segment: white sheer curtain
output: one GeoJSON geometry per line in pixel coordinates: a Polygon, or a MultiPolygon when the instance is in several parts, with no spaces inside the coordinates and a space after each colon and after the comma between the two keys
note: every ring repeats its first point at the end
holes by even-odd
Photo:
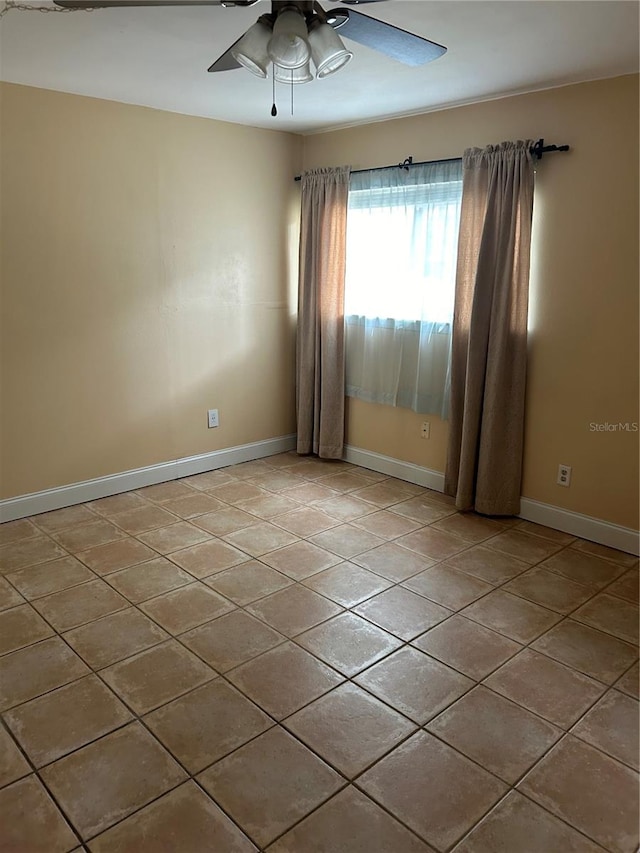
{"type": "Polygon", "coordinates": [[[347,253],[345,295],[346,392],[348,396],[447,417],[449,404],[451,336],[462,181],[461,160],[412,166],[409,172],[399,169],[372,170],[351,175],[347,224],[347,253]]]}

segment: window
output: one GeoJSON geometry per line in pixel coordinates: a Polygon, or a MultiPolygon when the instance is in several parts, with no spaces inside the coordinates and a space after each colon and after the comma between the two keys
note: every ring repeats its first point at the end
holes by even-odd
{"type": "Polygon", "coordinates": [[[347,394],[366,400],[411,408],[418,412],[439,414],[446,417],[448,409],[449,365],[462,182],[461,161],[413,166],[409,172],[401,170],[374,170],[351,175],[347,229],[347,256],[345,297],[347,394]]]}

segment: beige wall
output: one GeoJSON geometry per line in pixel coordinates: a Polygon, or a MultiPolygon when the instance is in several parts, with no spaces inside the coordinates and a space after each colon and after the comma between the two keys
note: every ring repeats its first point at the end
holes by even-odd
{"type": "MultiPolygon", "coordinates": [[[[349,163],[355,168],[367,168],[401,161],[411,153],[416,161],[460,156],[465,148],[518,138],[545,138],[548,142],[571,144],[571,153],[550,155],[543,160],[536,178],[530,316],[530,344],[523,496],[633,528],[638,527],[638,433],[590,432],[590,423],[638,422],[638,410],[638,77],[627,76],[305,137],[304,168],[349,163]],[[568,489],[555,485],[558,463],[572,465],[572,483],[568,489]]],[[[444,470],[448,426],[431,415],[431,440],[419,439],[420,423],[427,418],[409,411],[349,400],[347,441],[352,445],[438,470],[444,470]]]]}
{"type": "Polygon", "coordinates": [[[4,498],[294,432],[293,381],[295,301],[292,297],[288,232],[295,229],[296,193],[292,178],[300,169],[301,137],[13,85],[3,85],[1,110],[2,226],[2,347],[1,494],[4,498]],[[208,431],[205,410],[216,407],[220,413],[220,428],[208,431]]]}

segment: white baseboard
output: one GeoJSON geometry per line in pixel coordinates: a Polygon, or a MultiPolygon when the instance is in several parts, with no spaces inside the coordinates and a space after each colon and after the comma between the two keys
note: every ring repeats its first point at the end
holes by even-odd
{"type": "Polygon", "coordinates": [[[109,496],[155,484],[185,477],[289,451],[296,448],[295,434],[275,438],[166,462],[48,490],[0,501],[0,522],[5,522],[109,496]]]}
{"type": "Polygon", "coordinates": [[[346,445],[343,459],[356,465],[429,488],[440,492],[444,491],[444,474],[427,468],[369,451],[346,445]]]}
{"type": "MultiPolygon", "coordinates": [[[[523,497],[519,517],[585,539],[635,555],[640,554],[640,534],[635,530],[523,497]]],[[[343,457],[354,464],[414,483],[439,492],[444,492],[444,474],[439,472],[369,451],[347,446],[343,457]]]]}

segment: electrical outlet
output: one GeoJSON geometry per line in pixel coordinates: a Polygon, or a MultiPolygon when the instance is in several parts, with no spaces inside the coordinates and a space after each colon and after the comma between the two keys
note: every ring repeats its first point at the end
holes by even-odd
{"type": "Polygon", "coordinates": [[[560,464],[558,468],[557,484],[566,487],[570,486],[572,468],[566,465],[560,464]]]}
{"type": "Polygon", "coordinates": [[[217,409],[209,409],[208,412],[208,429],[219,427],[219,417],[217,409]]]}
{"type": "Polygon", "coordinates": [[[430,422],[423,422],[421,426],[421,439],[430,439],[430,422]]]}

